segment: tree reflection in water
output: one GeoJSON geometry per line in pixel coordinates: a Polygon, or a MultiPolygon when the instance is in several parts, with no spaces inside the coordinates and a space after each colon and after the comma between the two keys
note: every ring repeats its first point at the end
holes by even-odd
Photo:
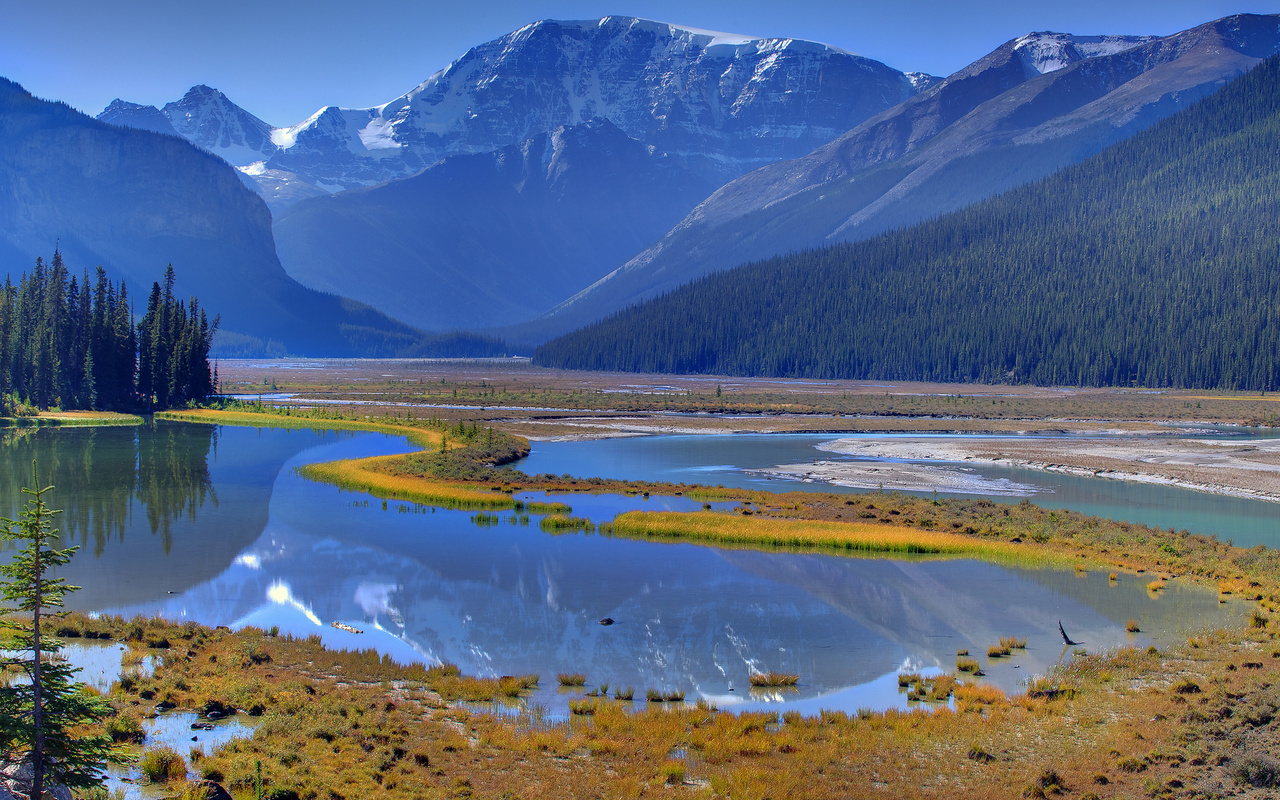
{"type": "Polygon", "coordinates": [[[0,431],[0,514],[11,517],[22,507],[21,481],[16,478],[37,459],[42,485],[53,485],[64,513],[58,523],[70,541],[100,556],[112,536],[121,542],[135,512],[135,501],[140,505],[152,535],[158,535],[166,555],[172,546],[172,522],[184,517],[194,522],[198,511],[207,501],[217,506],[217,495],[210,478],[207,459],[216,448],[219,429],[213,426],[185,425],[147,425],[127,428],[12,428],[0,431]]]}

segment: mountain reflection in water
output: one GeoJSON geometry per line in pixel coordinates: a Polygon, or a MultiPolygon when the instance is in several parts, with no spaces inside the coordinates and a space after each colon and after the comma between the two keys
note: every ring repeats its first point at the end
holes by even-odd
{"type": "MultiPolygon", "coordinates": [[[[535,700],[561,709],[568,698],[554,686],[558,672],[584,672],[589,684],[684,690],[689,698],[710,697],[720,704],[768,705],[780,701],[802,708],[905,705],[889,675],[901,668],[952,670],[957,648],[979,657],[1002,636],[1027,637],[1027,650],[983,667],[994,681],[1009,689],[1064,657],[1057,620],[1092,651],[1131,642],[1140,644],[1240,614],[1240,604],[1219,605],[1216,593],[1172,585],[1154,598],[1139,578],[1013,568],[969,560],[908,560],[737,550],[579,535],[550,535],[504,511],[497,526],[477,527],[471,514],[380,500],[304,480],[291,469],[300,463],[406,450],[404,442],[374,434],[319,434],[307,431],[159,425],[129,434],[44,431],[5,448],[5,469],[14,470],[38,456],[72,491],[59,487],[55,504],[72,510],[76,535],[97,543],[94,531],[111,523],[117,535],[73,563],[79,608],[128,614],[155,613],[212,624],[255,625],[303,635],[318,634],[332,646],[375,647],[401,661],[452,661],[471,674],[494,675],[536,672],[544,678],[535,700]],[[799,674],[798,692],[752,695],[747,680],[754,670],[799,674]],[[1136,637],[1123,631],[1127,618],[1139,619],[1144,633],[1136,637]],[[121,437],[115,456],[97,452],[112,437],[121,437]],[[134,478],[100,471],[124,472],[130,457],[138,464],[134,478]],[[362,629],[359,635],[330,627],[335,620],[362,629]],[[135,521],[133,501],[149,512],[135,521]]],[[[685,498],[576,497],[562,498],[599,522],[626,508],[701,508],[685,498]]]]}

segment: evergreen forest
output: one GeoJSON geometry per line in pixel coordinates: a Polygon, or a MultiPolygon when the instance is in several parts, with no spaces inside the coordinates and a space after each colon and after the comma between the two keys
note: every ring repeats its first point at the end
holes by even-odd
{"type": "Polygon", "coordinates": [[[15,283],[7,275],[0,300],[0,415],[7,416],[49,408],[130,411],[178,405],[211,395],[216,381],[209,367],[208,353],[218,320],[209,320],[195,297],[184,303],[173,296],[174,271],[169,265],[161,282],[153,284],[141,322],[135,326],[133,309],[125,282],[113,283],[100,266],[92,279],[86,270],[79,279],[70,273],[58,251],[48,263],[38,257],[32,270],[15,283]]]}
{"type": "Polygon", "coordinates": [[[534,355],[538,365],[584,369],[799,377],[1087,385],[1129,385],[1267,390],[1280,384],[1280,59],[1274,56],[1211,96],[1080,164],[966,209],[873,239],[796,253],[717,273],[544,345],[534,355]]]}

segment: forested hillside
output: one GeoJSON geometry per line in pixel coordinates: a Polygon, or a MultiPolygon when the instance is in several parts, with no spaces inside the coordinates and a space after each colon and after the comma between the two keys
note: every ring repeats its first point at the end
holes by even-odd
{"type": "Polygon", "coordinates": [[[1273,389],[1280,384],[1280,63],[1274,56],[1224,89],[1134,137],[1053,176],[933,221],[867,241],[781,257],[711,276],[544,345],[534,356],[538,364],[571,368],[789,376],[1273,389]]]}
{"type": "Polygon", "coordinates": [[[124,282],[113,283],[99,266],[92,284],[87,270],[80,278],[70,274],[59,252],[47,263],[38,258],[30,273],[23,274],[17,284],[7,275],[0,296],[0,417],[31,409],[94,409],[129,410],[165,407],[207,397],[214,389],[208,354],[218,320],[210,321],[195,297],[184,303],[174,297],[175,273],[170,265],[162,282],[153,283],[141,323],[134,329],[131,300],[124,282]]]}
{"type": "Polygon", "coordinates": [[[197,296],[220,313],[223,322],[219,345],[227,352],[247,356],[283,353],[334,356],[389,355],[419,342],[421,333],[361,303],[305,289],[285,273],[276,256],[269,210],[226,162],[176,137],[112,126],[94,120],[65,105],[37,99],[17,84],[0,77],[0,271],[16,276],[56,247],[71,265],[102,265],[109,274],[136,287],[150,287],[158,268],[173,263],[178,275],[175,291],[179,297],[197,296]]]}

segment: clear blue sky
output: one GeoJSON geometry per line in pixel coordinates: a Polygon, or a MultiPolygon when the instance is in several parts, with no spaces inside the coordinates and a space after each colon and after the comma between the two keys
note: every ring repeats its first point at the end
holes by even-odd
{"type": "Polygon", "coordinates": [[[542,18],[583,19],[615,14],[645,17],[702,28],[759,36],[805,38],[832,44],[903,69],[947,75],[1009,39],[1034,30],[1097,33],[1168,34],[1236,12],[1277,13],[1280,3],[1210,0],[1060,0],[1050,3],[999,0],[977,3],[942,0],[551,0],[536,2],[504,0],[421,1],[365,0],[361,2],[244,0],[209,2],[137,0],[0,0],[0,76],[15,80],[40,97],[64,101],[94,115],[115,97],[160,106],[201,82],[222,90],[235,102],[273,125],[293,125],[324,105],[363,107],[384,103],[405,92],[473,46],[542,18]]]}

